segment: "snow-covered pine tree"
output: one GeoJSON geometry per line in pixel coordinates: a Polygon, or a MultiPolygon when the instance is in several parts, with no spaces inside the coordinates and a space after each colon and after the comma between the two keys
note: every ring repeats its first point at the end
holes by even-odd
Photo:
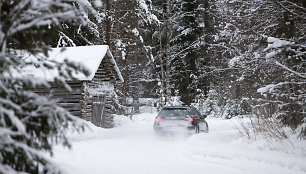
{"type": "Polygon", "coordinates": [[[134,107],[138,111],[137,106],[139,102],[139,97],[145,93],[144,86],[151,82],[150,64],[153,60],[150,54],[152,48],[145,43],[145,38],[148,42],[147,38],[148,34],[149,26],[154,25],[158,22],[156,16],[151,13],[151,9],[150,7],[151,1],[138,0],[134,1],[119,0],[117,1],[109,1],[110,5],[114,10],[109,13],[112,19],[111,24],[113,33],[112,31],[110,41],[113,53],[118,63],[122,70],[123,76],[125,80],[122,87],[117,88],[117,92],[121,98],[122,102],[122,105],[126,105],[127,98],[132,98],[134,107]]]}
{"type": "Polygon", "coordinates": [[[297,1],[281,1],[275,0],[274,5],[280,10],[279,13],[276,24],[276,33],[269,33],[267,39],[268,46],[262,50],[263,52],[262,56],[265,58],[265,63],[270,65],[277,73],[278,78],[273,82],[266,80],[262,86],[257,92],[260,92],[264,101],[269,100],[270,103],[277,103],[276,110],[274,116],[281,121],[281,123],[289,127],[293,130],[299,129],[300,133],[298,137],[306,139],[306,117],[305,112],[306,108],[305,103],[306,98],[305,94],[306,74],[305,68],[306,46],[306,42],[304,34],[306,31],[306,3],[297,1]]]}
{"type": "Polygon", "coordinates": [[[113,26],[115,27],[114,31],[114,36],[116,39],[110,40],[114,41],[112,43],[116,53],[117,61],[123,72],[124,82],[122,88],[122,105],[125,106],[127,105],[127,98],[133,98],[133,103],[138,100],[138,94],[137,90],[140,88],[137,88],[139,80],[137,78],[139,74],[140,70],[138,56],[139,47],[138,47],[141,36],[139,34],[139,30],[138,23],[139,19],[136,12],[137,5],[137,1],[128,1],[120,0],[113,2],[113,6],[116,6],[116,13],[113,14],[113,18],[118,19],[113,21],[113,26]]]}
{"type": "Polygon", "coordinates": [[[51,26],[56,26],[64,22],[86,23],[86,19],[79,15],[81,9],[93,10],[86,1],[40,0],[12,0],[10,1],[1,1],[0,10],[0,99],[0,173],[4,174],[11,173],[61,173],[57,166],[51,163],[42,152],[46,152],[52,154],[52,145],[58,143],[69,147],[70,145],[65,134],[65,128],[71,125],[78,130],[83,129],[83,124],[77,119],[62,108],[57,105],[55,101],[46,96],[42,96],[31,91],[38,88],[48,88],[49,84],[44,79],[36,79],[32,77],[20,77],[20,69],[25,66],[39,66],[46,69],[57,69],[62,76],[57,77],[58,84],[69,88],[65,82],[64,78],[72,78],[72,72],[78,72],[87,74],[87,70],[83,69],[81,65],[72,62],[58,63],[44,58],[40,55],[48,55],[48,51],[47,36],[51,26]],[[35,56],[35,61],[29,61],[25,59],[21,52],[26,52],[34,58],[35,56]],[[76,8],[76,3],[79,8],[76,8]]]}
{"type": "Polygon", "coordinates": [[[87,0],[82,4],[75,2],[71,2],[78,10],[80,15],[85,22],[61,21],[61,25],[52,25],[48,26],[50,30],[48,33],[53,35],[53,37],[49,37],[48,44],[53,47],[64,47],[73,46],[96,45],[104,43],[108,35],[104,27],[106,22],[104,23],[106,16],[106,9],[102,8],[104,7],[102,1],[98,0],[87,0]],[[86,8],[89,6],[90,8],[86,8]],[[85,7],[84,5],[85,2],[85,7]]]}
{"type": "MultiPolygon", "coordinates": [[[[150,29],[147,29],[147,36],[145,39],[146,43],[150,43],[152,62],[151,60],[151,65],[153,65],[150,70],[153,78],[157,79],[158,83],[155,90],[159,97],[160,98],[159,107],[163,107],[166,103],[167,94],[166,87],[166,78],[167,74],[166,73],[167,69],[166,64],[166,53],[167,37],[171,37],[171,32],[167,34],[166,20],[167,18],[166,12],[168,1],[158,0],[154,0],[151,5],[152,11],[156,16],[158,20],[157,25],[150,25],[150,29]]],[[[170,14],[171,16],[172,7],[174,6],[173,2],[170,0],[170,14]]],[[[169,31],[172,29],[168,27],[169,31]]]]}
{"type": "Polygon", "coordinates": [[[198,39],[201,36],[202,30],[199,23],[200,10],[199,12],[198,8],[201,2],[197,0],[182,0],[176,3],[180,4],[176,14],[175,12],[171,22],[174,34],[172,34],[171,43],[172,44],[171,49],[172,52],[171,57],[172,68],[171,77],[172,83],[177,90],[178,88],[179,95],[184,103],[190,105],[195,98],[197,85],[193,83],[198,76],[198,69],[197,65],[200,54],[201,45],[199,44],[198,39]]]}
{"type": "MultiPolygon", "coordinates": [[[[305,3],[294,1],[282,1],[278,0],[270,1],[248,1],[236,0],[238,1],[219,2],[218,5],[224,7],[219,9],[223,9],[223,30],[218,37],[223,41],[224,48],[234,48],[230,55],[224,55],[229,59],[228,64],[231,69],[235,70],[229,79],[240,86],[239,94],[244,103],[241,109],[255,114],[259,111],[265,110],[265,114],[271,117],[280,119],[284,125],[291,127],[294,130],[306,121],[303,113],[305,109],[303,100],[305,100],[305,91],[302,87],[305,83],[305,71],[303,59],[305,56],[305,38],[302,33],[305,33],[305,3]],[[252,110],[248,109],[251,105],[252,110]]],[[[305,136],[305,129],[302,128],[301,137],[305,136]]]]}

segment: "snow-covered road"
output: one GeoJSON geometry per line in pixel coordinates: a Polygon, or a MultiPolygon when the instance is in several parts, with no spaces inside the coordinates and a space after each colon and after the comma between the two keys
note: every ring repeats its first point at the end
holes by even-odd
{"type": "Polygon", "coordinates": [[[180,137],[169,139],[160,138],[155,135],[152,128],[152,124],[156,113],[147,113],[134,116],[133,121],[123,118],[117,119],[119,126],[113,129],[104,129],[91,126],[92,130],[81,134],[70,134],[73,146],[73,150],[68,150],[58,146],[55,147],[55,155],[52,160],[56,163],[68,173],[73,174],[204,174],[284,174],[306,174],[306,160],[302,157],[281,152],[266,150],[262,150],[242,142],[237,133],[234,120],[207,119],[211,130],[208,134],[204,133],[187,137],[180,137]]]}

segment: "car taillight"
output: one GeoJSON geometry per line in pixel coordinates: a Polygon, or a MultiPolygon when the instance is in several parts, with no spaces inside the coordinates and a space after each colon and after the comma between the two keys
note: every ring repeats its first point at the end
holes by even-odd
{"type": "Polygon", "coordinates": [[[192,117],[188,118],[183,118],[183,120],[188,121],[194,121],[194,118],[192,117]]]}
{"type": "Polygon", "coordinates": [[[163,119],[157,118],[155,118],[155,122],[159,122],[163,121],[163,119]]]}

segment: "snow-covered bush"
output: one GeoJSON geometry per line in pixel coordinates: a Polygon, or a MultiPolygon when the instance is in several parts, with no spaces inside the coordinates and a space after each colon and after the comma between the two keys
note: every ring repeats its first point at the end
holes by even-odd
{"type": "Polygon", "coordinates": [[[227,100],[227,102],[225,106],[224,105],[224,110],[223,115],[222,113],[223,118],[229,119],[240,114],[240,102],[239,104],[238,100],[227,100]]]}
{"type": "Polygon", "coordinates": [[[290,153],[294,152],[298,141],[299,132],[296,131],[287,126],[285,126],[280,122],[275,113],[271,112],[271,106],[267,105],[261,105],[263,106],[258,105],[257,107],[253,108],[253,115],[249,115],[245,120],[239,120],[238,130],[242,136],[249,138],[247,139],[252,142],[254,141],[261,142],[261,141],[265,143],[266,148],[279,150],[284,151],[290,153]]]}
{"type": "MultiPolygon", "coordinates": [[[[304,94],[305,92],[306,76],[304,58],[305,60],[305,46],[302,44],[296,43],[292,41],[278,38],[274,37],[268,37],[267,39],[268,45],[263,51],[267,62],[273,63],[276,67],[280,69],[281,73],[278,75],[283,78],[280,81],[268,84],[265,85],[257,90],[266,100],[272,100],[279,105],[277,105],[276,118],[281,121],[282,124],[289,127],[294,130],[301,126],[300,137],[306,137],[305,126],[305,119],[306,117],[304,113],[306,109],[305,104],[305,98],[304,94]]],[[[296,42],[303,42],[302,40],[296,39],[296,42]]]]}
{"type": "Polygon", "coordinates": [[[219,93],[216,90],[210,89],[206,99],[204,95],[197,98],[196,103],[191,104],[200,110],[202,114],[212,117],[218,117],[227,118],[227,119],[231,118],[240,114],[240,104],[238,100],[231,99],[227,97],[223,94],[219,93]]]}
{"type": "Polygon", "coordinates": [[[202,114],[207,115],[213,117],[218,117],[221,108],[219,106],[218,94],[217,91],[213,90],[210,90],[208,94],[206,99],[202,97],[201,100],[198,101],[198,105],[200,106],[195,106],[199,108],[202,114]]]}

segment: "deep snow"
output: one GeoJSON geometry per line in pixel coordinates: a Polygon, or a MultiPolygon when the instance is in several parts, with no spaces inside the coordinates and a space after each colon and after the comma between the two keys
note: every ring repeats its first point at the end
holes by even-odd
{"type": "Polygon", "coordinates": [[[135,116],[131,120],[122,116],[116,116],[116,123],[117,127],[112,129],[104,129],[96,127],[89,123],[91,129],[81,134],[71,133],[69,135],[73,145],[73,150],[64,149],[60,146],[55,146],[55,156],[51,159],[60,166],[66,172],[72,174],[151,174],[212,174],[267,174],[306,174],[306,160],[302,156],[294,155],[278,151],[266,150],[260,150],[255,145],[247,144],[238,136],[235,119],[230,120],[214,119],[207,119],[210,127],[210,132],[194,135],[189,137],[161,138],[155,135],[152,126],[156,112],[152,113],[146,113],[135,116]]]}

